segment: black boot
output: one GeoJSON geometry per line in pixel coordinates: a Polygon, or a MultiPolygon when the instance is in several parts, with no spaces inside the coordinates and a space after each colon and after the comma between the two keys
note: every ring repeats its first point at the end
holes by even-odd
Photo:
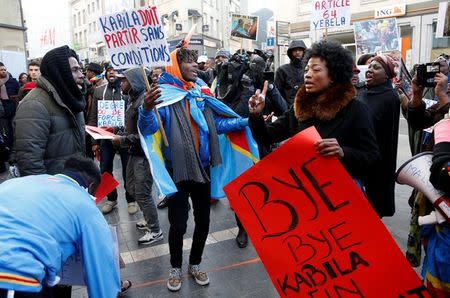
{"type": "Polygon", "coordinates": [[[239,228],[239,231],[237,236],[236,239],[237,244],[239,248],[244,248],[248,246],[248,236],[246,232],[243,228],[239,228]]]}

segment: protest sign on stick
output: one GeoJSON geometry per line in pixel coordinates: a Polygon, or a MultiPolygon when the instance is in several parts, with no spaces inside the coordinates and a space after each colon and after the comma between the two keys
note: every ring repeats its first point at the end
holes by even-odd
{"type": "Polygon", "coordinates": [[[237,14],[232,14],[231,19],[232,17],[231,24],[231,36],[246,39],[256,40],[257,38],[258,28],[259,24],[258,20],[258,16],[245,15],[237,14]]]}
{"type": "Polygon", "coordinates": [[[321,138],[313,126],[299,133],[271,154],[226,186],[225,191],[231,206],[241,221],[280,296],[285,297],[430,297],[422,283],[373,209],[356,184],[336,158],[327,158],[317,155],[314,143],[321,138]]]}
{"type": "Polygon", "coordinates": [[[312,1],[312,5],[310,27],[310,31],[321,29],[325,29],[327,33],[328,28],[342,28],[350,26],[351,16],[351,11],[350,0],[331,0],[327,1],[312,1]]]}
{"type": "MultiPolygon", "coordinates": [[[[99,17],[99,26],[104,38],[112,64],[115,69],[121,69],[133,67],[141,67],[148,66],[153,67],[171,65],[169,47],[164,34],[158,11],[156,6],[150,6],[145,8],[135,9],[106,15],[99,17]]],[[[167,138],[163,126],[159,126],[162,135],[164,144],[168,146],[167,138]]],[[[162,123],[156,108],[154,109],[158,124],[162,123]]],[[[147,76],[143,70],[144,81],[148,82],[147,76]]],[[[147,91],[149,91],[149,84],[147,83],[147,91]]]]}

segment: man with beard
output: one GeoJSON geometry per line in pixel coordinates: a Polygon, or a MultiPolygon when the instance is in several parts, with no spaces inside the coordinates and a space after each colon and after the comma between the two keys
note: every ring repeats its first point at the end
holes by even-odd
{"type": "Polygon", "coordinates": [[[37,81],[37,85],[21,102],[16,113],[14,133],[14,150],[18,167],[22,176],[41,174],[55,174],[61,172],[65,161],[73,156],[84,156],[85,146],[85,137],[83,111],[85,107],[85,102],[83,94],[84,77],[79,66],[76,53],[66,45],[49,51],[43,58],[41,65],[41,75],[37,81]]]}
{"type": "Polygon", "coordinates": [[[290,63],[280,66],[277,70],[275,76],[275,86],[277,87],[281,94],[290,107],[292,105],[297,91],[303,83],[303,75],[302,58],[307,46],[305,44],[302,40],[295,40],[291,42],[287,51],[287,54],[290,60],[290,63]]]}
{"type": "MultiPolygon", "coordinates": [[[[98,101],[105,100],[120,101],[124,100],[122,94],[120,85],[122,84],[118,78],[118,72],[110,65],[106,67],[106,76],[107,84],[97,87],[94,92],[91,111],[87,121],[88,125],[94,126],[98,126],[98,101]]],[[[113,146],[111,140],[100,140],[100,142],[93,141],[92,150],[95,154],[100,154],[100,164],[101,172],[107,172],[113,175],[113,163],[116,150],[113,146]]],[[[117,190],[115,190],[108,195],[108,199],[102,208],[103,215],[112,211],[117,205],[117,201],[118,195],[117,190]]],[[[119,150],[121,161],[122,171],[122,175],[126,190],[126,167],[129,155],[126,150],[119,150]]],[[[128,204],[128,214],[134,214],[138,211],[135,199],[126,191],[125,196],[128,204]]],[[[124,128],[116,127],[107,127],[107,129],[115,133],[117,133],[124,128]]]]}

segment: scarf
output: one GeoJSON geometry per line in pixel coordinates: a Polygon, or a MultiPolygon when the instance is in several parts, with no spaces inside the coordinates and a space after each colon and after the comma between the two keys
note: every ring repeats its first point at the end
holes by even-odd
{"type": "Polygon", "coordinates": [[[84,110],[86,103],[83,95],[83,91],[78,88],[78,86],[73,78],[68,60],[71,56],[78,60],[75,52],[67,46],[63,46],[54,49],[46,53],[43,59],[40,67],[41,75],[47,79],[55,89],[63,103],[71,110],[74,115],[84,110]]]}
{"type": "MultiPolygon", "coordinates": [[[[205,183],[210,181],[208,175],[202,166],[200,157],[195,144],[194,133],[187,114],[183,109],[182,100],[169,106],[170,116],[170,136],[171,154],[173,170],[173,181],[176,183],[187,180],[192,180],[199,183],[205,183]]],[[[202,125],[199,125],[199,129],[204,129],[208,132],[211,158],[210,166],[216,166],[220,164],[221,160],[218,136],[217,134],[212,110],[206,105],[203,114],[196,105],[195,101],[190,103],[190,111],[195,110],[202,114],[194,113],[194,115],[199,116],[204,119],[197,119],[194,116],[194,121],[202,122],[202,125]]]]}
{"type": "Polygon", "coordinates": [[[6,87],[6,83],[9,79],[9,73],[7,73],[5,78],[1,79],[0,80],[0,99],[6,100],[9,99],[9,98],[6,87]]]}

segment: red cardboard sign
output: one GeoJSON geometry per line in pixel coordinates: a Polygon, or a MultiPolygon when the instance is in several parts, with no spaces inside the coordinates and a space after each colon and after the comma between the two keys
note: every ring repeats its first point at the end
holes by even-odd
{"type": "Polygon", "coordinates": [[[98,188],[95,195],[96,199],[95,201],[97,205],[98,204],[110,193],[119,185],[119,181],[115,180],[113,176],[107,172],[104,172],[101,177],[101,182],[98,188]]]}
{"type": "Polygon", "coordinates": [[[288,297],[430,297],[425,288],[389,233],[357,186],[337,159],[318,156],[315,151],[314,143],[321,138],[314,127],[300,132],[281,147],[225,187],[225,191],[232,207],[237,214],[251,239],[254,246],[280,296],[288,297]]]}

